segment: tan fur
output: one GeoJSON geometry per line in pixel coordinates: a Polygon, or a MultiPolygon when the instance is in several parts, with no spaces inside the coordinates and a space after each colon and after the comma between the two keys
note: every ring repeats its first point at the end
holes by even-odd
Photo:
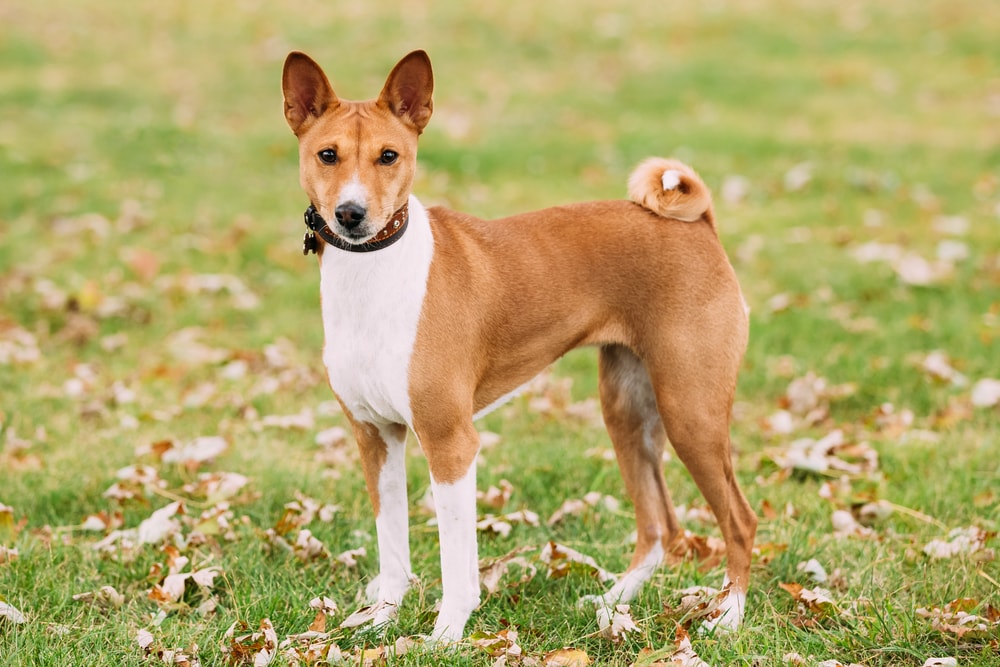
{"type": "Polygon", "coordinates": [[[690,222],[703,219],[714,226],[715,222],[710,191],[692,168],[679,160],[654,157],[645,160],[634,170],[628,181],[629,198],[662,216],[690,222]],[[672,170],[678,173],[678,185],[670,189],[664,189],[662,182],[664,173],[672,170]]]}
{"type": "MultiPolygon", "coordinates": [[[[452,483],[464,477],[480,446],[471,416],[529,380],[570,349],[585,345],[600,347],[601,405],[636,515],[639,540],[629,570],[638,567],[657,544],[667,550],[680,532],[661,469],[661,452],[668,438],[711,506],[727,544],[727,575],[739,590],[746,591],[756,518],[733,477],[728,422],[748,332],[745,305],[736,278],[717,235],[710,191],[694,171],[680,161],[653,158],[638,167],[629,180],[629,201],[599,201],[557,207],[489,221],[439,207],[427,209],[435,247],[409,371],[409,395],[414,429],[437,483],[452,483]],[[664,172],[671,170],[671,187],[664,189],[664,172]]],[[[339,101],[319,67],[302,54],[290,54],[284,77],[286,118],[299,139],[302,186],[326,219],[336,194],[352,174],[358,174],[375,200],[375,220],[384,220],[406,200],[412,186],[417,138],[430,116],[432,79],[426,54],[414,52],[397,64],[377,101],[339,101]],[[314,156],[325,147],[335,147],[344,160],[337,170],[321,164],[314,156]],[[386,146],[400,153],[399,163],[388,169],[376,161],[386,146]]],[[[366,480],[377,508],[377,473],[386,455],[374,427],[352,421],[363,455],[366,480]]]]}

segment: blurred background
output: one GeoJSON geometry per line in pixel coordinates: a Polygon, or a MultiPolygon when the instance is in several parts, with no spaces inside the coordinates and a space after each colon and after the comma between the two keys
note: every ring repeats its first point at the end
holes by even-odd
{"type": "MultiPolygon", "coordinates": [[[[232,447],[223,462],[255,477],[263,500],[247,512],[265,522],[279,514],[291,488],[330,489],[312,459],[315,431],[340,422],[320,409],[301,421],[263,423],[262,415],[299,415],[331,400],[320,365],[321,334],[315,261],[300,254],[305,198],[298,185],[297,146],[283,119],[280,74],[288,50],[304,50],[324,67],[338,94],[348,100],[375,97],[392,65],[413,48],[427,49],[435,68],[435,113],[420,143],[417,195],[486,218],[584,199],[623,197],[630,169],[647,155],[677,156],[695,166],[715,193],[720,232],[752,308],[751,344],[740,386],[733,436],[751,483],[766,447],[835,426],[889,440],[913,429],[931,434],[932,447],[881,454],[891,480],[918,480],[954,466],[958,474],[899,489],[893,500],[935,515],[996,517],[997,450],[999,429],[995,402],[973,400],[972,388],[1000,371],[1000,3],[953,0],[872,3],[859,0],[576,1],[480,3],[209,0],[165,2],[42,0],[0,3],[0,496],[29,527],[74,525],[108,505],[102,493],[141,447],[166,439],[222,434],[232,447]],[[807,376],[820,419],[794,414],[788,384],[807,376]]],[[[571,472],[531,448],[512,447],[504,465],[527,467],[525,496],[554,509],[563,499],[546,496],[554,483],[621,490],[615,479],[586,466],[571,472]]],[[[595,396],[594,355],[583,353],[562,362],[556,374],[572,379],[572,401],[595,396]]],[[[333,494],[363,526],[370,521],[359,474],[347,467],[333,494]]],[[[523,412],[491,418],[486,427],[529,443],[541,436],[523,412]]],[[[60,590],[60,583],[0,567],[5,590],[60,590]]],[[[755,508],[766,496],[776,508],[802,491],[750,488],[755,508]]],[[[600,431],[572,431],[581,448],[607,442],[600,431]]],[[[697,497],[678,465],[670,474],[684,497],[697,497]]]]}

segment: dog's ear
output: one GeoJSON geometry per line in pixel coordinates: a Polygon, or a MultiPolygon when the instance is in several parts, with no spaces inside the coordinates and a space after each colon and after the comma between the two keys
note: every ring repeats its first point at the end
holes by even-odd
{"type": "Polygon", "coordinates": [[[339,105],[339,101],[323,71],[317,63],[304,53],[293,51],[287,57],[283,68],[282,82],[284,101],[284,114],[291,129],[297,136],[304,123],[311,118],[317,118],[329,109],[339,105]]]}
{"type": "Polygon", "coordinates": [[[429,57],[422,49],[408,54],[393,68],[379,97],[378,103],[387,106],[396,116],[413,124],[419,135],[430,120],[433,108],[432,96],[433,90],[433,75],[429,57]]]}

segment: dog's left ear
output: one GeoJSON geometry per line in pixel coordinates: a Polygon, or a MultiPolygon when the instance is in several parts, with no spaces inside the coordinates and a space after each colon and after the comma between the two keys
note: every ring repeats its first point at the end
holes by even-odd
{"type": "Polygon", "coordinates": [[[404,120],[410,122],[420,134],[429,122],[433,108],[433,75],[430,60],[425,51],[417,50],[408,54],[393,68],[378,99],[378,103],[387,105],[394,114],[404,120]]]}

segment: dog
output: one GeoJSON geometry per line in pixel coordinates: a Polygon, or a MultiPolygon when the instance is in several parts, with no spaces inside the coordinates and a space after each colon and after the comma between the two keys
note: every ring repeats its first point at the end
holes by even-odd
{"type": "Polygon", "coordinates": [[[481,442],[473,421],[502,404],[565,352],[581,346],[598,347],[601,410],[636,517],[637,543],[626,573],[593,603],[606,609],[632,598],[661,562],[681,532],[662,472],[662,454],[667,438],[713,510],[726,543],[725,595],[714,627],[732,629],[742,623],[757,519],[734,477],[729,430],[737,377],[748,340],[748,313],[737,279],[718,237],[710,192],[698,175],[682,162],[651,157],[635,170],[627,183],[630,200],[578,203],[487,221],[441,207],[426,207],[412,194],[418,139],[432,116],[433,72],[425,51],[410,52],[392,69],[377,99],[359,102],[338,98],[322,68],[306,54],[292,51],[285,61],[282,77],[285,119],[299,141],[300,183],[310,201],[304,251],[318,254],[324,343],[322,356],[330,385],[352,427],[375,517],[380,572],[367,588],[376,624],[390,622],[412,580],[403,444],[412,430],[428,461],[440,536],[442,600],[431,637],[445,643],[460,640],[480,598],[476,521],[476,461],[481,442]]]}

